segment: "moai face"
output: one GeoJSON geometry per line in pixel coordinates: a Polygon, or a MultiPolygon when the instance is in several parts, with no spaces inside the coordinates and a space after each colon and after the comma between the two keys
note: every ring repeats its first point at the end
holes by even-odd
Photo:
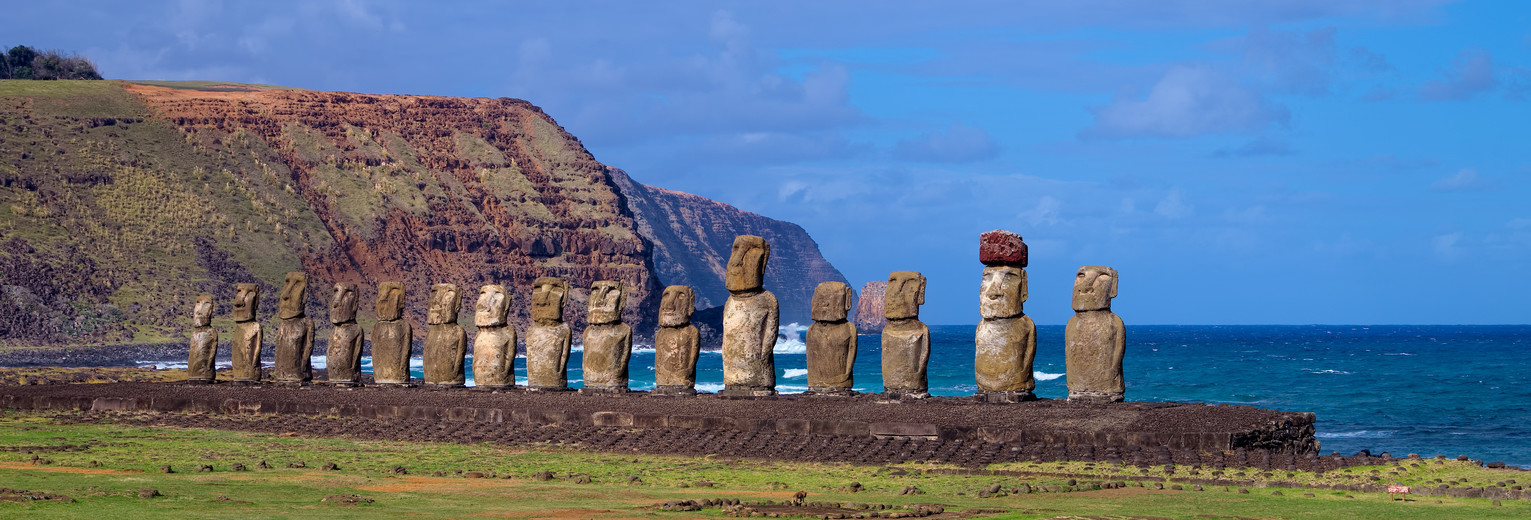
{"type": "Polygon", "coordinates": [[[334,291],[330,305],[330,318],[332,323],[337,324],[347,323],[355,320],[358,308],[358,289],[355,283],[335,283],[334,291]]]}
{"type": "Polygon", "coordinates": [[[731,292],[762,290],[766,264],[770,253],[770,246],[762,237],[750,235],[738,235],[734,241],[726,272],[726,288],[731,292]]]}
{"type": "Polygon", "coordinates": [[[568,283],[564,279],[553,277],[540,277],[534,282],[531,315],[534,321],[549,323],[557,323],[563,320],[563,312],[568,292],[568,283]]]}
{"type": "Polygon", "coordinates": [[[392,321],[402,319],[405,302],[405,288],[401,282],[381,282],[379,286],[375,311],[378,319],[384,321],[392,321]]]}
{"type": "Polygon", "coordinates": [[[1027,277],[1025,270],[1017,267],[986,267],[983,271],[980,294],[979,310],[982,318],[1008,318],[1023,314],[1023,302],[1028,298],[1027,277]]]}
{"type": "Polygon", "coordinates": [[[213,301],[213,296],[209,294],[200,294],[196,300],[193,311],[193,327],[205,327],[210,326],[212,316],[214,308],[213,301]]]}
{"type": "Polygon", "coordinates": [[[285,319],[301,317],[305,314],[307,278],[304,272],[290,272],[286,274],[284,286],[280,294],[279,311],[279,317],[285,319]]]}
{"type": "Polygon", "coordinates": [[[456,322],[461,304],[461,296],[460,289],[454,284],[444,283],[434,285],[431,290],[430,304],[427,315],[427,324],[434,325],[456,322]]]}
{"type": "Polygon", "coordinates": [[[244,283],[236,285],[236,293],[230,318],[237,322],[255,321],[259,302],[259,285],[251,283],[244,283]]]}
{"type": "Polygon", "coordinates": [[[811,317],[814,321],[829,322],[845,321],[852,304],[852,289],[842,282],[828,281],[818,284],[814,292],[811,302],[811,317]]]}
{"type": "Polygon", "coordinates": [[[593,324],[615,323],[620,321],[624,302],[624,293],[620,282],[610,281],[597,281],[592,284],[588,307],[588,323],[593,324]]]}
{"type": "Polygon", "coordinates": [[[684,285],[670,285],[663,291],[659,316],[659,325],[663,327],[680,327],[688,324],[694,311],[694,292],[692,288],[684,285]]]}
{"type": "Polygon", "coordinates": [[[909,319],[918,317],[919,306],[924,304],[924,296],[926,281],[922,274],[912,271],[895,271],[890,274],[885,295],[885,306],[884,311],[886,319],[909,319]]]}
{"type": "Polygon", "coordinates": [[[477,302],[475,314],[475,325],[481,327],[502,326],[507,323],[507,315],[509,302],[503,286],[491,284],[482,286],[477,302]]]}
{"type": "Polygon", "coordinates": [[[1116,269],[1103,266],[1083,266],[1078,270],[1074,284],[1072,306],[1075,311],[1110,310],[1111,299],[1117,296],[1118,276],[1116,269]]]}

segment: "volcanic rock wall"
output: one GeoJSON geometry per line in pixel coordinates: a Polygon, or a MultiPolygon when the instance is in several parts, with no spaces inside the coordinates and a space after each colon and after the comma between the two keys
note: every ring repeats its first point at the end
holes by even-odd
{"type": "Polygon", "coordinates": [[[884,315],[884,300],[887,282],[882,280],[868,281],[863,287],[856,303],[853,320],[860,334],[880,333],[888,321],[884,315]]]}

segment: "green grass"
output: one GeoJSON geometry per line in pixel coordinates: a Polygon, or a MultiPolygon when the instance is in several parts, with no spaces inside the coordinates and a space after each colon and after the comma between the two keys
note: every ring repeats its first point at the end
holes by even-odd
{"type": "Polygon", "coordinates": [[[228,82],[218,81],[170,81],[148,80],[137,80],[130,83],[179,89],[200,91],[217,92],[264,90],[307,90],[302,88],[271,85],[228,82]]]}
{"type": "MultiPolygon", "coordinates": [[[[674,457],[585,452],[549,447],[526,449],[493,445],[388,442],[104,424],[59,424],[49,416],[3,413],[0,422],[0,487],[68,495],[74,503],[0,503],[0,517],[75,518],[107,514],[122,518],[385,517],[463,518],[468,517],[694,518],[723,516],[717,508],[696,512],[662,512],[651,506],[669,499],[734,498],[745,500],[787,500],[798,490],[807,491],[810,500],[883,504],[939,503],[951,510],[988,509],[983,515],[1006,518],[1049,518],[1072,516],[1199,518],[1205,515],[1268,518],[1502,518],[1531,515],[1531,504],[1511,500],[1498,507],[1485,499],[1418,498],[1396,502],[1385,495],[1319,491],[1307,498],[1303,489],[1283,489],[1280,497],[1254,487],[1248,495],[1213,487],[1201,492],[1135,488],[977,498],[976,491],[996,482],[1004,486],[1063,484],[1064,476],[1006,477],[923,474],[893,475],[893,468],[827,464],[751,461],[712,457],[674,457]],[[561,478],[543,482],[529,476],[542,471],[588,474],[594,482],[585,485],[561,478]],[[376,501],[351,507],[320,503],[328,495],[355,493],[376,501]],[[457,476],[460,469],[512,477],[479,479],[457,476]],[[146,499],[136,497],[141,488],[154,488],[166,496],[146,499]],[[395,464],[408,468],[410,475],[398,476],[387,472],[395,464]],[[924,495],[899,495],[905,486],[918,486],[924,495]],[[230,471],[234,462],[246,463],[251,472],[230,471]],[[853,481],[866,487],[856,494],[845,489],[853,481]],[[327,462],[338,464],[338,472],[316,469],[327,462]],[[211,474],[194,471],[202,463],[216,468],[211,474]],[[159,473],[161,465],[171,465],[176,473],[159,473]],[[709,488],[694,485],[702,480],[717,483],[709,488]],[[46,464],[30,464],[33,453],[46,464]],[[66,445],[89,447],[61,452],[66,445]],[[273,469],[256,469],[262,459],[273,469]],[[287,468],[301,460],[307,468],[287,468]],[[635,475],[642,483],[627,483],[635,475]]],[[[1440,465],[1469,479],[1508,474],[1451,462],[1440,465]]],[[[1069,470],[1085,470],[1083,463],[1070,463],[1069,470]]],[[[898,469],[917,470],[926,466],[904,465],[898,469]]]]}

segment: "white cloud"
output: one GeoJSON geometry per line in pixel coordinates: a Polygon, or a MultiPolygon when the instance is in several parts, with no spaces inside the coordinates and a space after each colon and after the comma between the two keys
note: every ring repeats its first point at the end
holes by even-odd
{"type": "Polygon", "coordinates": [[[1476,170],[1469,168],[1463,168],[1454,174],[1438,180],[1430,186],[1433,191],[1444,192],[1478,191],[1493,188],[1495,183],[1490,180],[1480,177],[1476,170]]]}
{"type": "Polygon", "coordinates": [[[1189,216],[1193,213],[1194,207],[1186,203],[1183,199],[1182,190],[1179,188],[1173,188],[1159,201],[1154,210],[1155,214],[1172,219],[1177,219],[1189,216]]]}
{"type": "Polygon", "coordinates": [[[1096,118],[1095,125],[1080,134],[1084,137],[1122,138],[1127,137],[1161,137],[1176,138],[1225,133],[1257,133],[1275,124],[1285,124],[1289,117],[1286,107],[1265,100],[1259,93],[1206,64],[1173,66],[1141,100],[1119,95],[1111,104],[1091,109],[1096,118]]]}

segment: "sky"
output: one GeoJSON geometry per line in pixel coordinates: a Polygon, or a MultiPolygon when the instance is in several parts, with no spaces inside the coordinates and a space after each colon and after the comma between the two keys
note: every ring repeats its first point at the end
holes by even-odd
{"type": "Polygon", "coordinates": [[[1127,0],[922,2],[918,1],[418,2],[317,1],[33,2],[5,7],[0,43],[80,52],[111,79],[218,80],[369,93],[522,98],[537,104],[583,142],[596,158],[647,184],[690,192],[803,226],[854,287],[897,270],[919,270],[929,279],[922,321],[933,324],[977,323],[978,235],[1002,228],[1025,236],[1031,252],[1029,314],[1041,325],[1066,322],[1075,270],[1084,265],[1114,266],[1122,279],[1113,310],[1130,324],[1522,324],[1531,318],[1531,91],[1531,3],[1515,1],[1135,1],[1127,0]]]}

